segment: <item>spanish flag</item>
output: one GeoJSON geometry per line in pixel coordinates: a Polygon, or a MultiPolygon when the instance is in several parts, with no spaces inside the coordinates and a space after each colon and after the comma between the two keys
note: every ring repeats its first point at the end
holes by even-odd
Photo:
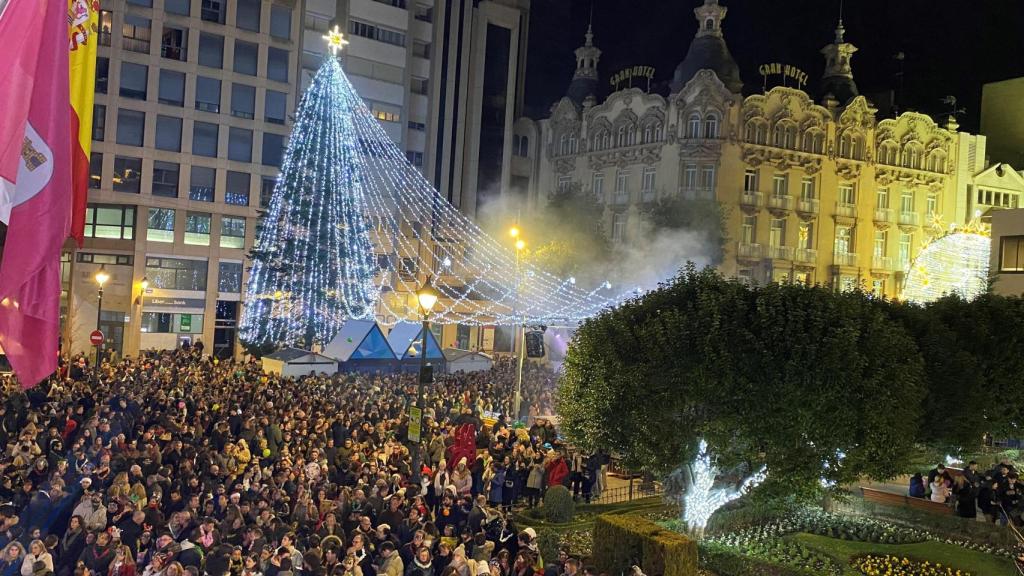
{"type": "Polygon", "coordinates": [[[84,228],[90,173],[90,156],[92,133],[97,51],[99,40],[99,26],[100,0],[68,0],[69,71],[72,143],[72,205],[70,234],[81,248],[84,237],[84,228]]]}

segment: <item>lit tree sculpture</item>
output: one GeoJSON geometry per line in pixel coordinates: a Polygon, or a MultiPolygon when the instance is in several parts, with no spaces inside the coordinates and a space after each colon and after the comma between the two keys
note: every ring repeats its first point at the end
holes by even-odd
{"type": "Polygon", "coordinates": [[[703,536],[703,532],[712,514],[726,504],[739,498],[766,479],[766,469],[762,467],[758,472],[744,480],[736,490],[731,486],[715,488],[715,482],[719,471],[712,461],[707,442],[700,440],[698,457],[689,465],[690,481],[683,498],[683,518],[691,534],[699,538],[703,536]]]}
{"type": "MultiPolygon", "coordinates": [[[[326,58],[300,102],[287,151],[269,206],[260,222],[251,256],[253,263],[247,285],[246,304],[239,335],[248,346],[261,347],[325,344],[336,335],[346,319],[370,317],[380,289],[373,283],[376,263],[368,232],[360,155],[352,117],[361,105],[334,55],[326,58]]],[[[337,31],[329,36],[332,54],[345,42],[337,31]]]]}

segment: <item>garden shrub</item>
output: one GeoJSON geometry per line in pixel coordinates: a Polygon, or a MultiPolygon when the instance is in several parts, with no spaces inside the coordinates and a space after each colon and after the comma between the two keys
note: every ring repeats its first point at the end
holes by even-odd
{"type": "Polygon", "coordinates": [[[548,529],[538,530],[537,539],[538,549],[545,563],[553,562],[557,560],[561,539],[561,534],[554,530],[548,529]]]}
{"type": "Polygon", "coordinates": [[[550,488],[545,492],[543,506],[546,517],[549,522],[558,523],[566,523],[571,521],[575,513],[575,504],[572,495],[566,487],[558,485],[550,488]]]}
{"type": "Polygon", "coordinates": [[[711,570],[719,576],[819,576],[816,572],[746,555],[730,547],[714,543],[702,543],[699,548],[700,564],[701,569],[711,570]]]}
{"type": "Polygon", "coordinates": [[[698,556],[696,543],[683,535],[664,528],[641,517],[626,515],[601,515],[596,520],[593,533],[594,549],[593,562],[599,570],[611,574],[625,573],[632,564],[639,564],[645,573],[667,576],[696,576],[698,556]]]}

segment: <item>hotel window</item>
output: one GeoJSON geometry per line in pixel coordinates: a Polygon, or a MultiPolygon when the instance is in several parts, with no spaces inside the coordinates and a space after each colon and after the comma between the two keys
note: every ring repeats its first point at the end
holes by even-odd
{"type": "Polygon", "coordinates": [[[742,218],[741,227],[741,244],[752,244],[756,243],[756,222],[757,220],[756,215],[748,215],[744,214],[742,218]]]}
{"type": "Polygon", "coordinates": [[[201,19],[205,21],[213,22],[221,24],[225,24],[225,14],[226,12],[224,2],[220,0],[202,0],[201,9],[201,19]]]}
{"type": "Polygon", "coordinates": [[[688,164],[684,168],[683,186],[685,190],[697,190],[697,165],[688,164]]]}
{"type": "Polygon", "coordinates": [[[886,187],[882,187],[877,189],[876,200],[876,208],[884,210],[889,208],[889,189],[886,187]]]}
{"type": "Polygon", "coordinates": [[[603,184],[604,180],[604,173],[601,171],[593,173],[592,188],[592,193],[599,202],[604,200],[603,184]]]}
{"type": "Polygon", "coordinates": [[[169,243],[174,241],[174,231],[175,211],[172,209],[156,208],[150,208],[148,212],[147,225],[147,235],[146,240],[153,242],[167,242],[169,243]]]}
{"type": "Polygon", "coordinates": [[[153,287],[171,290],[205,291],[207,283],[207,261],[164,257],[146,257],[146,263],[145,274],[153,287]]]}
{"type": "Polygon", "coordinates": [[[236,0],[236,27],[243,29],[258,32],[260,28],[261,4],[261,0],[236,0]]]}
{"type": "Polygon", "coordinates": [[[210,243],[210,235],[212,216],[208,213],[193,212],[189,211],[186,215],[184,243],[188,245],[197,245],[208,246],[210,243]]]}
{"type": "Polygon", "coordinates": [[[140,193],[141,172],[142,164],[141,158],[137,158],[116,156],[114,163],[114,170],[112,179],[113,189],[115,191],[132,193],[136,194],[140,193]]]}
{"type": "Polygon", "coordinates": [[[165,0],[164,5],[165,11],[168,13],[186,16],[190,16],[190,8],[191,0],[165,0]]]}
{"type": "Polygon", "coordinates": [[[90,169],[89,188],[94,189],[101,189],[102,173],[103,156],[101,153],[93,152],[90,155],[90,169]]]}
{"type": "Polygon", "coordinates": [[[228,293],[241,293],[243,265],[239,262],[230,262],[220,261],[218,267],[218,291],[228,293]]]}
{"type": "Polygon", "coordinates": [[[848,206],[852,206],[856,204],[856,191],[854,185],[850,184],[843,184],[838,187],[838,200],[840,205],[848,206]]]}
{"type": "Polygon", "coordinates": [[[786,221],[784,218],[772,218],[770,226],[769,246],[780,247],[786,245],[785,241],[786,221]]]}
{"type": "Polygon", "coordinates": [[[802,177],[801,184],[801,200],[812,200],[816,198],[815,183],[815,178],[812,176],[802,177]]]}
{"type": "Polygon", "coordinates": [[[284,142],[284,137],[280,135],[268,132],[264,132],[263,136],[262,157],[262,164],[268,166],[280,167],[284,142]]]}
{"type": "Polygon", "coordinates": [[[124,50],[142,53],[148,53],[150,48],[151,32],[151,20],[134,14],[129,13],[124,15],[124,22],[122,28],[122,47],[124,50]]]}
{"type": "Polygon", "coordinates": [[[876,258],[884,258],[887,254],[887,231],[883,230],[875,230],[874,236],[873,255],[876,258]]]}
{"type": "Polygon", "coordinates": [[[800,227],[798,232],[799,236],[798,243],[799,247],[805,249],[812,249],[814,245],[814,224],[811,222],[801,222],[800,227]]]}
{"type": "Polygon", "coordinates": [[[695,139],[700,137],[701,121],[700,114],[694,113],[689,116],[687,124],[686,137],[690,139],[695,139]]]}
{"type": "Polygon", "coordinates": [[[199,37],[198,56],[198,63],[203,66],[219,69],[223,68],[224,44],[224,37],[220,35],[205,32],[201,32],[199,37]]]}
{"type": "Polygon", "coordinates": [[[162,34],[161,43],[161,56],[172,60],[185,61],[187,60],[188,31],[171,27],[165,24],[162,34]]]}
{"type": "Polygon", "coordinates": [[[191,170],[189,195],[189,199],[194,201],[213,202],[215,197],[215,185],[216,171],[214,168],[192,165],[191,170]]]}
{"type": "Polygon", "coordinates": [[[628,214],[622,212],[613,214],[612,239],[613,242],[618,243],[622,242],[625,238],[627,222],[628,222],[628,214]]]}
{"type": "Polygon", "coordinates": [[[717,116],[713,114],[707,114],[704,121],[704,137],[710,139],[718,138],[719,128],[719,124],[717,116]]]}
{"type": "Polygon", "coordinates": [[[94,104],[93,125],[92,139],[96,141],[102,141],[105,139],[106,117],[106,105],[94,104]]]}
{"type": "Polygon", "coordinates": [[[644,167],[642,175],[642,192],[653,192],[655,187],[656,175],[656,168],[652,167],[644,167]]]}
{"type": "Polygon", "coordinates": [[[912,255],[912,247],[913,237],[912,233],[905,232],[901,232],[899,242],[899,255],[898,253],[900,267],[905,268],[909,265],[912,255]]]}
{"type": "Polygon", "coordinates": [[[253,131],[243,128],[229,127],[228,158],[231,160],[248,163],[252,160],[253,131]]]}
{"type": "Polygon", "coordinates": [[[619,169],[616,175],[616,187],[615,191],[616,195],[616,203],[627,203],[629,194],[627,188],[629,174],[628,170],[619,169]]]}
{"type": "Polygon", "coordinates": [[[180,164],[161,161],[154,161],[153,170],[152,191],[152,195],[156,196],[174,198],[178,197],[178,191],[180,168],[180,164]]]}
{"type": "Polygon", "coordinates": [[[904,190],[901,192],[900,205],[900,209],[902,213],[914,213],[914,192],[911,190],[904,190]]]}
{"type": "Polygon", "coordinates": [[[231,88],[231,115],[237,117],[248,119],[254,119],[255,107],[256,91],[255,87],[242,84],[234,83],[231,88]]]}
{"type": "Polygon", "coordinates": [[[245,206],[249,206],[249,194],[251,175],[247,172],[228,171],[226,180],[225,203],[230,205],[245,206]]]}
{"type": "Polygon", "coordinates": [[[286,40],[291,38],[291,22],[292,12],[290,8],[275,4],[271,4],[270,29],[270,35],[273,37],[286,40]]]}
{"type": "Polygon", "coordinates": [[[773,174],[773,196],[777,198],[783,197],[788,194],[788,174],[773,174]]]}
{"type": "Polygon", "coordinates": [[[268,47],[267,72],[267,78],[281,82],[289,82],[289,70],[288,51],[272,47],[268,47]]]}
{"type": "Polygon", "coordinates": [[[708,166],[703,166],[701,170],[701,179],[700,186],[702,190],[709,191],[713,191],[715,187],[716,177],[716,167],[712,165],[708,166]]]}
{"type": "Polygon", "coordinates": [[[271,90],[266,90],[265,97],[265,120],[270,123],[284,125],[286,118],[286,110],[287,94],[271,90]]]}
{"type": "Polygon", "coordinates": [[[235,248],[240,249],[244,247],[245,233],[245,218],[239,217],[222,216],[221,221],[221,229],[220,246],[223,248],[235,248]]]}
{"type": "Polygon", "coordinates": [[[158,115],[156,120],[155,141],[155,147],[158,149],[176,152],[180,152],[181,148],[182,126],[182,119],[170,116],[158,115]]]}
{"type": "Polygon", "coordinates": [[[877,297],[883,297],[885,290],[885,278],[873,278],[872,281],[872,294],[877,297]]]}
{"type": "Polygon", "coordinates": [[[218,114],[220,106],[221,80],[202,76],[197,76],[196,83],[195,109],[218,114]]]}
{"type": "Polygon", "coordinates": [[[141,100],[146,100],[147,96],[148,67],[144,65],[123,61],[121,65],[120,87],[119,92],[122,97],[141,100]]]}
{"type": "Polygon", "coordinates": [[[758,189],[758,174],[756,169],[746,169],[744,173],[744,192],[756,192],[758,189]]]}
{"type": "Polygon", "coordinates": [[[195,121],[193,128],[192,154],[196,155],[216,158],[218,150],[219,127],[217,124],[195,121]]]}
{"type": "Polygon", "coordinates": [[[926,213],[930,215],[933,214],[937,214],[939,210],[938,207],[938,198],[936,194],[929,193],[927,197],[926,209],[926,213]]]}
{"type": "Polygon", "coordinates": [[[184,73],[162,68],[159,75],[158,100],[160,103],[177,106],[184,106],[185,77],[184,73]]]}
{"type": "Polygon", "coordinates": [[[131,206],[96,204],[89,204],[86,211],[84,233],[85,237],[130,240],[134,238],[135,215],[135,207],[131,206]]]}
{"type": "Polygon", "coordinates": [[[1006,236],[1001,239],[1000,252],[1000,272],[1024,272],[1024,236],[1006,236]]]}
{"type": "Polygon", "coordinates": [[[258,44],[247,42],[235,39],[234,44],[234,57],[233,70],[237,73],[253,76],[257,76],[258,50],[258,44]]]}
{"type": "Polygon", "coordinates": [[[559,193],[566,193],[570,190],[571,182],[571,176],[567,175],[559,175],[557,182],[557,189],[559,193]]]}
{"type": "Polygon", "coordinates": [[[853,252],[853,234],[852,227],[848,226],[836,226],[835,253],[838,254],[849,254],[853,252]]]}

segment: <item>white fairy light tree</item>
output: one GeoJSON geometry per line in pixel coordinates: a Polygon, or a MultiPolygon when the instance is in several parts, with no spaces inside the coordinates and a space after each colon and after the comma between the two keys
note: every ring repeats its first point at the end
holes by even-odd
{"type": "Polygon", "coordinates": [[[690,481],[683,497],[683,519],[692,535],[701,538],[708,522],[713,513],[726,504],[739,498],[764,481],[767,476],[766,468],[762,467],[759,471],[745,479],[737,488],[730,486],[721,486],[716,489],[715,484],[719,471],[712,459],[707,443],[702,439],[699,445],[699,454],[689,466],[690,481]]]}

